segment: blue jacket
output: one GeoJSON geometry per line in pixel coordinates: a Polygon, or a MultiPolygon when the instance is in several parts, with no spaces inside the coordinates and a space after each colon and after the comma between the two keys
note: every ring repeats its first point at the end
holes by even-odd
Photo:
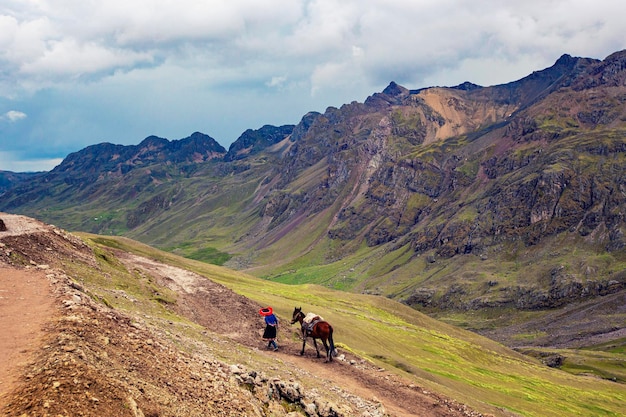
{"type": "Polygon", "coordinates": [[[272,314],[268,316],[265,316],[265,323],[268,325],[272,326],[276,326],[278,325],[278,321],[277,317],[273,314],[272,314]]]}

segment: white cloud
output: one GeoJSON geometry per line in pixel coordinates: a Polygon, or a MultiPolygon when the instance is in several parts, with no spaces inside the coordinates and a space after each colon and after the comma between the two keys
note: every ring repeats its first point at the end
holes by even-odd
{"type": "Polygon", "coordinates": [[[37,2],[17,3],[12,9],[0,6],[0,64],[9,69],[11,76],[18,85],[38,83],[48,88],[47,77],[52,82],[72,81],[79,77],[89,80],[119,70],[127,70],[135,66],[156,65],[167,60],[187,59],[186,64],[197,58],[202,62],[208,58],[227,67],[234,57],[253,62],[244,55],[257,53],[248,46],[269,45],[268,39],[279,39],[278,33],[297,22],[301,12],[301,3],[291,0],[248,1],[244,0],[216,0],[209,2],[199,2],[195,0],[113,0],[102,2],[83,0],[44,0],[37,2]]]}
{"type": "Polygon", "coordinates": [[[358,58],[364,56],[364,52],[363,48],[356,46],[353,45],[352,48],[352,53],[353,57],[358,58]]]}
{"type": "Polygon", "coordinates": [[[39,77],[45,76],[50,77],[67,75],[73,78],[83,75],[96,75],[103,71],[110,71],[121,68],[131,68],[138,65],[151,63],[154,59],[147,53],[137,53],[131,50],[107,48],[95,43],[87,43],[79,44],[73,39],[50,42],[47,50],[35,60],[22,64],[21,72],[27,74],[35,74],[39,77]]]}
{"type": "Polygon", "coordinates": [[[10,110],[3,115],[3,117],[11,122],[16,122],[20,120],[24,119],[28,116],[24,113],[19,111],[14,110],[10,110]]]}
{"type": "Polygon", "coordinates": [[[279,88],[283,86],[287,80],[287,76],[275,76],[265,84],[269,87],[275,87],[279,88]]]}
{"type": "Polygon", "coordinates": [[[365,98],[393,80],[409,88],[457,84],[466,80],[485,85],[508,82],[551,65],[562,53],[599,58],[626,47],[623,26],[626,4],[623,0],[529,0],[522,2],[494,0],[267,0],[39,0],[35,1],[5,0],[0,3],[0,104],[6,109],[19,108],[28,113],[29,123],[15,123],[0,138],[25,147],[43,138],[55,143],[89,144],[101,140],[114,141],[122,135],[128,141],[139,133],[164,135],[185,125],[190,133],[207,125],[208,135],[218,131],[233,139],[246,129],[273,122],[262,118],[272,111],[278,119],[293,123],[306,112],[365,98]],[[59,111],[68,122],[59,126],[59,111]]]}
{"type": "Polygon", "coordinates": [[[215,0],[208,2],[189,0],[111,0],[106,2],[91,0],[44,0],[36,2],[12,2],[11,7],[0,7],[0,62],[17,85],[50,87],[51,83],[84,79],[90,81],[119,70],[127,71],[137,66],[158,66],[165,62],[178,63],[186,68],[210,62],[214,71],[237,71],[243,78],[254,72],[240,67],[266,69],[259,77],[268,79],[290,67],[292,79],[319,79],[320,68],[358,69],[357,73],[367,82],[379,84],[386,80],[404,78],[409,82],[418,82],[438,72],[459,68],[464,60],[503,59],[512,62],[538,62],[521,56],[537,56],[546,66],[564,53],[592,56],[600,47],[604,55],[624,47],[621,14],[626,8],[622,0],[599,0],[591,4],[581,0],[506,2],[491,0],[461,1],[355,0],[215,0]],[[359,56],[362,61],[351,60],[350,55],[359,56]]]}

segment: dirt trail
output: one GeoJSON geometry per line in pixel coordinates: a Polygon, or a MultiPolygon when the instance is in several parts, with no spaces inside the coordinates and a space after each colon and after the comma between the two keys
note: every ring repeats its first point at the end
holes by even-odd
{"type": "Polygon", "coordinates": [[[30,362],[33,354],[40,345],[44,325],[55,313],[53,298],[48,281],[44,273],[34,270],[22,270],[4,267],[0,267],[0,332],[1,336],[0,341],[0,398],[14,387],[23,366],[30,362]]]}
{"type": "Polygon", "coordinates": [[[346,362],[325,363],[314,358],[313,348],[309,347],[308,356],[302,357],[298,355],[299,345],[297,349],[277,355],[286,362],[293,363],[295,367],[305,369],[319,378],[325,378],[329,380],[329,384],[334,384],[362,398],[382,403],[389,414],[398,417],[429,416],[445,416],[460,415],[464,411],[469,411],[469,409],[459,404],[454,403],[414,385],[409,382],[389,373],[371,366],[351,365],[346,362]]]}
{"type": "MultiPolygon", "coordinates": [[[[0,403],[3,396],[15,387],[23,367],[32,361],[34,353],[41,345],[45,324],[52,319],[57,312],[54,306],[54,296],[49,282],[44,271],[46,266],[42,265],[38,267],[34,265],[26,269],[18,269],[0,262],[0,336],[0,394],[0,403]]],[[[2,219],[6,230],[0,231],[0,237],[12,237],[47,229],[44,224],[24,216],[3,214],[2,219]]],[[[0,251],[7,252],[6,245],[0,241],[0,251]]]]}

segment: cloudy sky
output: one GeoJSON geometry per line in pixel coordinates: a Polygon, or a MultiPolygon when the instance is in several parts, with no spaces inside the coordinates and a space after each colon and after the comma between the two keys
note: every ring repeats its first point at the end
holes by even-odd
{"type": "Polygon", "coordinates": [[[456,85],[467,80],[485,86],[513,81],[551,65],[563,54],[603,59],[613,52],[626,48],[626,1],[617,0],[169,0],[0,0],[0,169],[21,172],[53,169],[66,155],[95,143],[137,144],[151,134],[172,140],[183,138],[198,130],[211,136],[226,148],[246,129],[269,125],[296,124],[306,112],[366,99],[393,80],[410,89],[436,85],[456,85]]]}

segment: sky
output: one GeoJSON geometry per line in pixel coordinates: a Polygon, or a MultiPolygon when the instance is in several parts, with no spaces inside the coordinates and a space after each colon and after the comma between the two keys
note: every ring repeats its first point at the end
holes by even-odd
{"type": "Polygon", "coordinates": [[[619,0],[146,0],[0,0],[0,169],[17,172],[49,171],[70,153],[101,142],[135,146],[150,134],[176,141],[198,131],[209,135],[226,148],[247,129],[257,129],[265,125],[297,124],[306,113],[365,99],[394,81],[410,89],[432,86],[452,86],[468,81],[485,86],[511,82],[552,65],[563,54],[600,59],[626,47],[626,2],[619,0]]]}

